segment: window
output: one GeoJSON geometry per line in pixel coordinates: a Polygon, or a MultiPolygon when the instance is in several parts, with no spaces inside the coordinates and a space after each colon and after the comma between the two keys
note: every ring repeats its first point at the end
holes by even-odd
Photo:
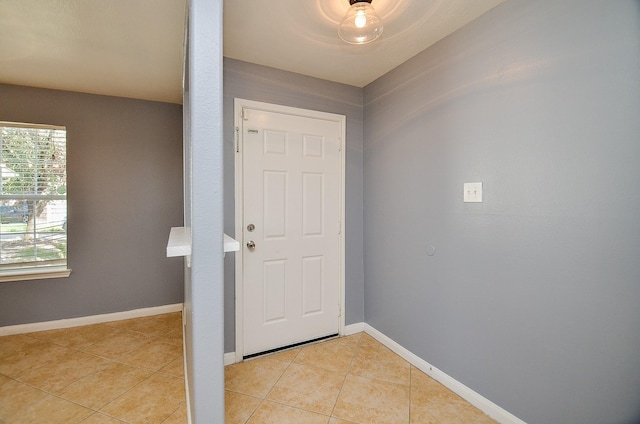
{"type": "Polygon", "coordinates": [[[70,272],[67,267],[66,128],[58,126],[0,122],[0,282],[17,280],[68,276],[70,272]]]}

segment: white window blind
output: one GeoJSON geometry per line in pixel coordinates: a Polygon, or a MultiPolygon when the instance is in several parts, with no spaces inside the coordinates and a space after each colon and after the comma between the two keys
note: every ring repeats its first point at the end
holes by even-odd
{"type": "Polygon", "coordinates": [[[67,225],[66,128],[57,126],[0,122],[0,276],[7,275],[26,274],[67,268],[67,225]]]}

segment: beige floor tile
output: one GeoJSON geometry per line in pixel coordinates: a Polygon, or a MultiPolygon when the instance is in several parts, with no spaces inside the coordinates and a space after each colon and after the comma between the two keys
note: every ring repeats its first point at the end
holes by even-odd
{"type": "Polygon", "coordinates": [[[18,353],[27,349],[29,345],[36,344],[43,345],[42,341],[36,339],[28,336],[29,335],[17,334],[19,335],[4,336],[0,338],[0,363],[6,359],[13,356],[18,353]]]}
{"type": "Polygon", "coordinates": [[[113,362],[96,372],[80,379],[62,389],[57,394],[63,398],[93,409],[98,410],[124,393],[139,383],[148,378],[153,374],[149,371],[129,366],[121,363],[113,362]]]}
{"type": "Polygon", "coordinates": [[[432,391],[429,391],[412,388],[411,393],[411,401],[410,424],[464,424],[468,423],[481,424],[497,424],[491,418],[459,397],[455,398],[453,396],[447,397],[434,396],[432,391]]]}
{"type": "Polygon", "coordinates": [[[225,424],[244,424],[263,401],[257,398],[233,392],[227,390],[225,393],[225,424]]]}
{"type": "Polygon", "coordinates": [[[162,424],[187,424],[187,414],[186,403],[183,403],[179,408],[164,421],[163,420],[162,424]]]}
{"type": "Polygon", "coordinates": [[[357,344],[360,342],[361,338],[365,333],[361,332],[359,333],[354,334],[347,336],[341,337],[339,340],[352,343],[357,344]]]}
{"type": "Polygon", "coordinates": [[[176,359],[165,366],[158,371],[165,374],[173,375],[172,376],[180,378],[184,378],[184,359],[182,355],[176,359]]]}
{"type": "Polygon", "coordinates": [[[266,357],[232,365],[225,367],[225,388],[231,391],[248,395],[264,399],[264,398],[282,375],[289,364],[285,362],[266,357]]]}
{"type": "Polygon", "coordinates": [[[15,381],[3,376],[3,382],[0,386],[0,422],[12,423],[14,418],[21,414],[31,406],[40,402],[49,396],[46,393],[31,387],[23,383],[15,381]]]}
{"type": "Polygon", "coordinates": [[[68,355],[62,358],[55,364],[40,367],[20,375],[19,380],[50,393],[56,393],[71,384],[102,369],[110,364],[110,361],[96,356],[76,351],[71,351],[68,355]]]}
{"type": "Polygon", "coordinates": [[[459,396],[447,388],[418,369],[412,366],[411,369],[411,385],[412,389],[417,389],[428,393],[432,397],[438,397],[446,400],[455,401],[462,400],[459,396]]]}
{"type": "Polygon", "coordinates": [[[301,350],[300,348],[295,348],[272,354],[267,356],[268,358],[282,361],[290,363],[294,361],[296,357],[301,350]]]}
{"type": "Polygon", "coordinates": [[[151,339],[147,336],[142,334],[124,330],[122,330],[81,350],[89,353],[107,358],[116,360],[148,343],[151,339]]]}
{"type": "Polygon", "coordinates": [[[152,403],[152,416],[165,413],[156,423],[186,424],[186,408],[184,404],[184,384],[182,364],[181,314],[171,314],[166,317],[143,318],[141,322],[129,322],[122,326],[102,324],[21,335],[0,337],[0,424],[28,423],[69,424],[82,422],[86,424],[122,424],[126,421],[93,410],[101,407],[124,410],[123,416],[131,417],[130,423],[145,422],[144,406],[152,403]],[[151,364],[163,368],[163,373],[155,375],[139,366],[151,364]],[[125,358],[129,352],[129,360],[137,362],[138,367],[108,360],[125,358]],[[146,346],[146,355],[142,351],[130,352],[146,346]],[[35,389],[31,384],[40,386],[43,390],[35,389]],[[129,326],[138,332],[125,330],[129,326]],[[48,392],[57,394],[52,397],[48,392]]]}
{"type": "Polygon", "coordinates": [[[41,367],[55,364],[66,357],[73,351],[67,348],[48,342],[35,340],[35,342],[27,344],[21,346],[19,350],[15,350],[10,354],[6,355],[0,362],[0,373],[13,378],[16,378],[23,374],[27,373],[41,367]]]}
{"type": "MultiPolygon", "coordinates": [[[[464,401],[458,408],[457,415],[462,418],[461,422],[466,423],[489,424],[499,424],[483,412],[464,401]]],[[[413,423],[417,424],[418,420],[413,423]]]]}
{"type": "Polygon", "coordinates": [[[294,361],[295,363],[314,366],[328,370],[343,373],[347,372],[357,348],[357,343],[355,339],[343,338],[324,342],[307,346],[301,349],[294,361]]]}
{"type": "Polygon", "coordinates": [[[267,400],[326,415],[330,415],[332,411],[344,380],[343,374],[319,368],[294,363],[290,365],[268,395],[267,400]]]}
{"type": "Polygon", "coordinates": [[[334,417],[330,419],[329,424],[359,424],[349,421],[342,420],[334,417]]]}
{"type": "Polygon", "coordinates": [[[348,375],[346,379],[332,415],[337,418],[360,423],[375,424],[406,424],[409,420],[410,387],[361,377],[348,375]]]}
{"type": "Polygon", "coordinates": [[[121,421],[100,413],[95,413],[84,420],[79,423],[81,424],[123,424],[123,422],[121,421]]]}
{"type": "Polygon", "coordinates": [[[105,324],[117,328],[132,331],[154,337],[164,336],[174,331],[182,331],[181,312],[166,314],[146,317],[119,321],[111,322],[105,324]]]}
{"type": "Polygon", "coordinates": [[[182,357],[182,346],[177,346],[173,344],[164,343],[161,339],[153,339],[146,344],[141,346],[133,351],[121,356],[119,360],[129,365],[157,371],[177,359],[182,357]]]}
{"type": "Polygon", "coordinates": [[[104,324],[89,325],[32,333],[31,332],[30,336],[40,340],[51,342],[63,346],[76,349],[80,349],[85,348],[99,341],[109,337],[119,331],[104,324]]]}
{"type": "Polygon", "coordinates": [[[471,423],[485,424],[496,423],[492,419],[456,394],[418,369],[412,366],[411,371],[411,423],[415,424],[428,423],[438,424],[471,423]]]}
{"type": "Polygon", "coordinates": [[[153,328],[155,329],[155,333],[159,336],[169,333],[173,331],[182,331],[183,327],[182,318],[182,311],[173,313],[158,315],[151,317],[153,321],[153,328]]]}
{"type": "Polygon", "coordinates": [[[101,409],[100,412],[132,424],[143,423],[160,423],[174,413],[185,399],[184,386],[183,380],[162,374],[154,374],[148,379],[142,382],[101,409]]]}
{"type": "Polygon", "coordinates": [[[178,330],[174,330],[164,335],[160,336],[160,337],[163,341],[163,342],[176,345],[182,347],[183,345],[183,338],[182,331],[183,330],[179,329],[178,330]]]}
{"type": "Polygon", "coordinates": [[[264,401],[247,422],[247,424],[328,424],[329,417],[271,402],[264,401]]]}
{"type": "MultiPolygon", "coordinates": [[[[177,313],[100,325],[22,335],[0,337],[0,424],[42,423],[53,424],[134,424],[139,423],[186,424],[181,326],[181,315],[177,313]],[[42,387],[39,391],[22,381],[42,387]]],[[[368,335],[360,333],[355,335],[282,352],[259,359],[225,367],[225,412],[227,424],[274,423],[375,424],[379,423],[444,424],[472,423],[477,424],[496,424],[489,417],[437,382],[406,362],[368,335]]]]}
{"type": "Polygon", "coordinates": [[[439,383],[430,377],[419,369],[412,365],[411,368],[411,381],[410,385],[412,387],[424,390],[431,390],[435,385],[439,385],[439,383]]]}
{"type": "Polygon", "coordinates": [[[95,412],[91,410],[51,395],[48,395],[45,399],[37,403],[31,405],[15,416],[9,421],[13,424],[75,424],[80,422],[95,412]]]}
{"type": "Polygon", "coordinates": [[[360,333],[361,335],[360,342],[359,340],[359,345],[363,347],[369,346],[370,347],[377,346],[381,346],[382,344],[373,337],[370,335],[366,333],[360,333]]]}
{"type": "Polygon", "coordinates": [[[354,356],[351,368],[349,373],[354,375],[381,380],[398,384],[406,385],[410,385],[410,364],[399,356],[384,346],[367,335],[363,335],[357,350],[354,356]]]}

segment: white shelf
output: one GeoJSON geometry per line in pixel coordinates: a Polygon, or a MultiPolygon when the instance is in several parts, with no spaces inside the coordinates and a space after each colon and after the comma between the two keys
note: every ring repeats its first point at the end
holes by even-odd
{"type": "Polygon", "coordinates": [[[171,229],[167,246],[167,257],[187,256],[191,254],[191,232],[189,227],[172,227],[171,229]]]}
{"type": "MultiPolygon", "coordinates": [[[[167,246],[167,257],[187,256],[191,255],[191,229],[188,227],[172,227],[171,229],[167,246]]],[[[224,233],[224,253],[238,251],[240,248],[240,243],[236,240],[224,233]]]]}
{"type": "Polygon", "coordinates": [[[240,243],[225,233],[224,236],[224,252],[234,252],[239,250],[240,248],[240,243]]]}

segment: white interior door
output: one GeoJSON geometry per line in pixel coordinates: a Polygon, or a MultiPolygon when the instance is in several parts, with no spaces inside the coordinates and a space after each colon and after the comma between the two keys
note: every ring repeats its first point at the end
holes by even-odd
{"type": "Polygon", "coordinates": [[[341,142],[343,121],[244,107],[241,120],[238,152],[242,160],[242,293],[242,343],[245,356],[338,333],[341,296],[341,227],[342,211],[341,142]]]}

